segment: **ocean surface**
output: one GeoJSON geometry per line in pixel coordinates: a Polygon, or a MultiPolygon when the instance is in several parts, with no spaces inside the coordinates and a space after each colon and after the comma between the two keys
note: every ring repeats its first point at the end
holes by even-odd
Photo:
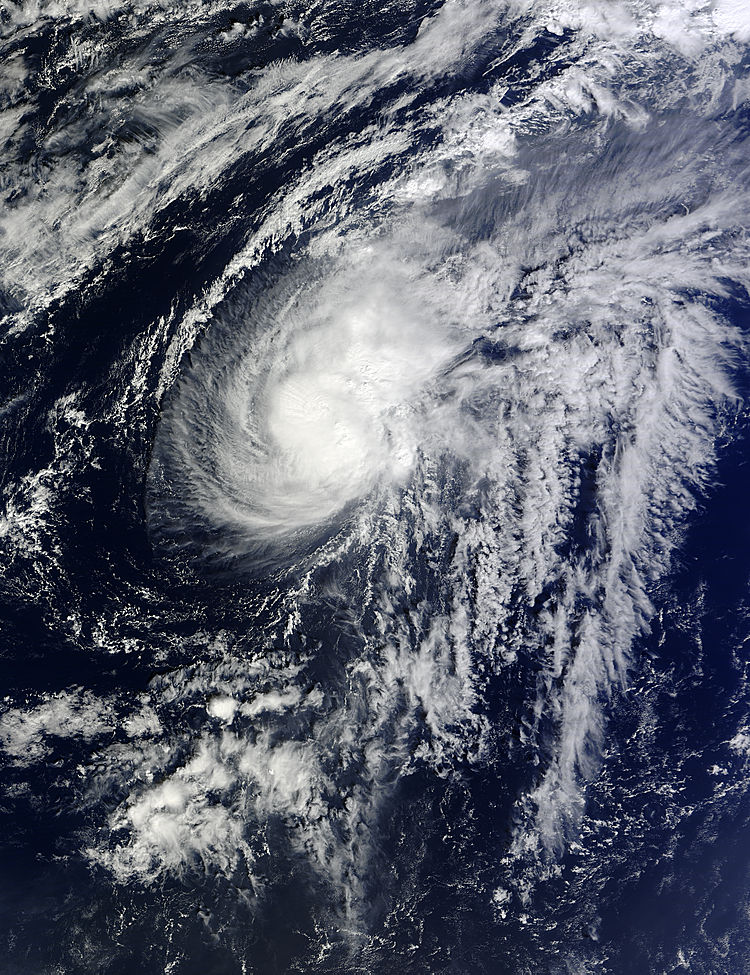
{"type": "Polygon", "coordinates": [[[0,5],[0,930],[0,975],[646,975],[742,975],[750,971],[750,382],[750,6],[742,0],[288,0],[228,3],[216,0],[5,0],[0,5]]]}

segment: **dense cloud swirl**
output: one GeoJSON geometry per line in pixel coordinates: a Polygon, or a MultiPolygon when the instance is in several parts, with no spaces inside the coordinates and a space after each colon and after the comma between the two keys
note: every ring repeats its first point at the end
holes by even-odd
{"type": "MultiPolygon", "coordinates": [[[[636,939],[642,970],[719,972],[706,914],[691,915],[671,942],[635,919],[627,936],[616,928],[654,860],[673,863],[677,837],[734,836],[727,823],[745,822],[741,785],[748,758],[742,650],[727,652],[736,681],[707,740],[691,744],[689,706],[673,723],[674,756],[654,729],[669,726],[666,701],[685,701],[680,667],[717,675],[731,665],[704,657],[710,569],[687,551],[745,435],[750,197],[747,124],[749,19],[742,3],[440,2],[351,6],[289,2],[252,4],[36,4],[3,11],[2,125],[11,176],[0,233],[9,391],[0,408],[8,460],[0,534],[14,674],[0,719],[0,743],[13,776],[4,799],[62,819],[34,887],[64,885],[56,863],[72,870],[68,930],[33,970],[221,972],[599,972],[626,973],[636,939]],[[723,786],[680,803],[696,754],[723,786]],[[32,636],[50,671],[41,679],[25,663],[32,636]],[[700,578],[683,594],[692,560],[700,578]]],[[[34,941],[34,911],[25,906],[19,944],[34,941]]],[[[735,968],[750,951],[736,932],[730,953],[735,968]]],[[[743,647],[740,624],[714,641],[743,647]]],[[[715,617],[743,619],[740,596],[715,617]]],[[[708,856],[700,838],[684,862],[708,856]]],[[[676,871],[651,886],[682,884],[676,871]]]]}
{"type": "Polygon", "coordinates": [[[227,558],[246,556],[245,568],[258,574],[291,563],[382,482],[401,483],[414,467],[428,391],[470,334],[465,324],[447,321],[447,283],[432,279],[417,255],[402,254],[398,244],[380,239],[331,257],[330,265],[307,258],[300,267],[283,267],[263,279],[263,292],[240,286],[197,353],[191,370],[164,412],[157,444],[151,514],[160,534],[177,534],[182,543],[227,558]]]}

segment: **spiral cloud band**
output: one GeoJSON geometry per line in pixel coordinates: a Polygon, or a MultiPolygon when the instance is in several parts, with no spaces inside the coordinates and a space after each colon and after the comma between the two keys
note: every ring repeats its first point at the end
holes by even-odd
{"type": "Polygon", "coordinates": [[[12,364],[0,414],[7,465],[0,533],[4,600],[16,670],[0,715],[0,745],[14,777],[2,801],[28,803],[43,824],[13,842],[46,870],[34,889],[79,884],[38,940],[29,906],[12,944],[54,943],[39,972],[415,972],[624,972],[648,941],[643,970],[723,972],[709,924],[685,922],[668,948],[637,933],[651,922],[631,905],[667,862],[702,863],[712,822],[742,823],[749,720],[736,687],[711,711],[711,745],[689,742],[687,714],[667,724],[668,705],[725,670],[745,674],[740,621],[719,664],[703,644],[710,567],[683,597],[676,581],[698,558],[684,555],[745,434],[750,211],[748,13],[739,1],[455,0],[355,5],[337,2],[185,3],[179,14],[161,1],[39,2],[2,10],[2,130],[14,186],[0,220],[2,303],[12,364]],[[718,784],[705,800],[687,794],[702,777],[718,784]],[[627,902],[632,931],[611,933],[627,902]],[[670,632],[691,646],[670,660],[670,632]]]}

